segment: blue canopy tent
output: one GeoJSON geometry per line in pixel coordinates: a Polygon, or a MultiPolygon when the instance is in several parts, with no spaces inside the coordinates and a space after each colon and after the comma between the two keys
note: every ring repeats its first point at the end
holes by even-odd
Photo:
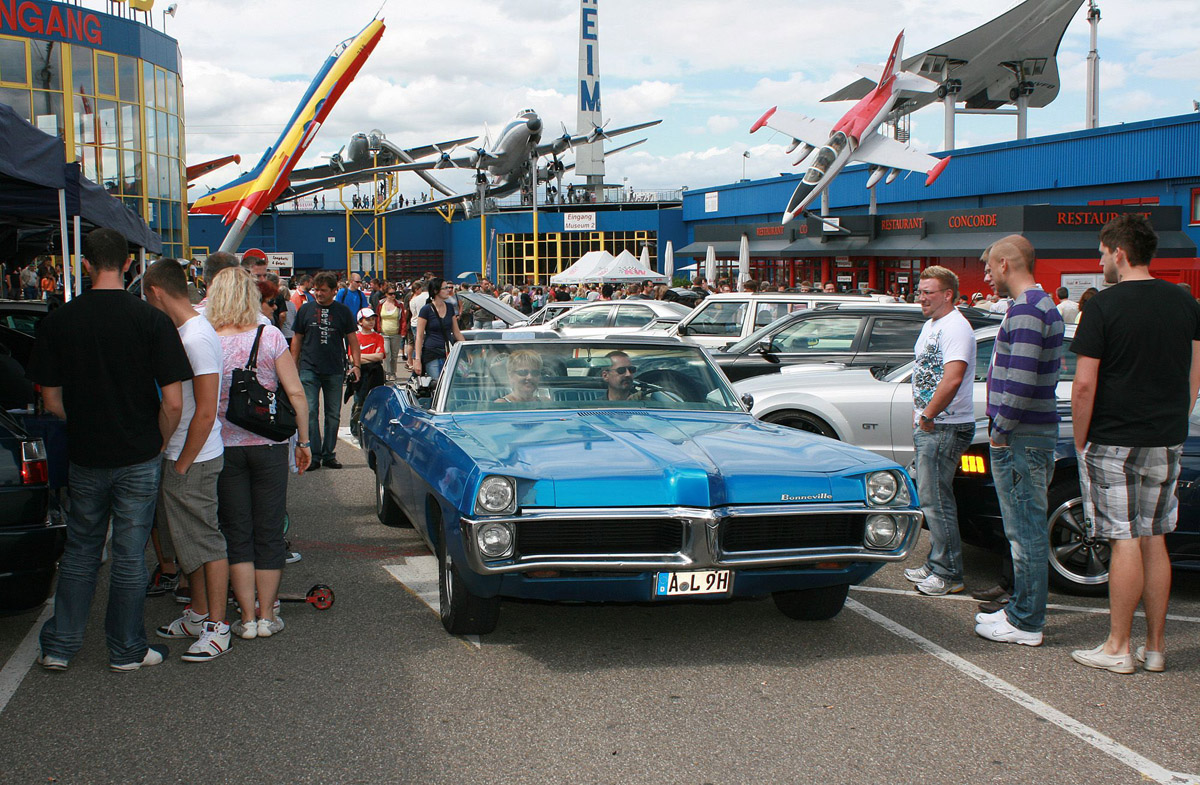
{"type": "Polygon", "coordinates": [[[75,252],[75,266],[64,265],[69,299],[73,272],[78,292],[79,261],[78,246],[82,231],[98,227],[111,228],[124,236],[131,247],[154,253],[162,251],[161,238],[138,216],[100,186],[81,176],[78,163],[64,164],[65,150],[62,139],[44,133],[19,116],[11,107],[0,103],[0,261],[18,260],[23,253],[30,257],[43,253],[60,252],[64,257],[75,252]],[[68,236],[68,219],[74,219],[74,244],[68,236]]]}

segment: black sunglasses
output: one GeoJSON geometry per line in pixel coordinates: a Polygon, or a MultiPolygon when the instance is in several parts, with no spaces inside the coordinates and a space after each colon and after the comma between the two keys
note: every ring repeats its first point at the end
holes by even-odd
{"type": "Polygon", "coordinates": [[[541,370],[531,369],[514,369],[512,372],[513,375],[524,377],[539,376],[542,374],[541,370]]]}
{"type": "Polygon", "coordinates": [[[635,374],[637,369],[635,365],[628,365],[630,366],[610,367],[608,370],[618,374],[623,374],[627,373],[631,375],[635,374]]]}

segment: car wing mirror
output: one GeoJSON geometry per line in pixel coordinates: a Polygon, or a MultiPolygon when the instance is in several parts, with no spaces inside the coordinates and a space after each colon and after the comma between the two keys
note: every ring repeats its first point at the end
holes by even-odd
{"type": "Polygon", "coordinates": [[[770,340],[765,338],[755,343],[752,350],[758,353],[767,361],[776,364],[780,362],[779,358],[775,354],[770,340]]]}
{"type": "Polygon", "coordinates": [[[754,399],[752,394],[748,393],[743,393],[740,398],[741,401],[747,410],[752,410],[754,403],[754,399]]]}

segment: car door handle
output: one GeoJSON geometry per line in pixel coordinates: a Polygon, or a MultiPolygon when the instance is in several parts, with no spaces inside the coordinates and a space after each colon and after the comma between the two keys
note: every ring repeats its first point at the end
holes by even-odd
{"type": "Polygon", "coordinates": [[[400,420],[393,418],[388,423],[389,427],[399,427],[401,424],[400,420]]]}

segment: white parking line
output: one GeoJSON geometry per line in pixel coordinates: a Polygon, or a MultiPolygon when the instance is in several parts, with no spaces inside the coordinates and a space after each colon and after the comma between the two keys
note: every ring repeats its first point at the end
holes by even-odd
{"type": "Polygon", "coordinates": [[[2,713],[25,676],[35,663],[35,659],[38,653],[38,639],[41,628],[54,612],[53,598],[51,596],[39,617],[0,671],[0,713],[2,713]]]}
{"type": "MultiPolygon", "coordinates": [[[[925,595],[913,590],[905,590],[880,587],[858,586],[851,586],[852,591],[886,594],[914,597],[924,600],[946,600],[970,602],[974,603],[979,601],[964,595],[949,595],[933,596],[925,595]]],[[[1055,610],[1067,612],[1107,615],[1111,612],[1106,608],[1063,605],[1050,603],[1046,606],[1048,610],[1055,610]]],[[[1200,623],[1200,617],[1183,616],[1168,614],[1167,619],[1171,621],[1190,623],[1200,623]]],[[[1143,611],[1137,611],[1136,615],[1142,618],[1146,617],[1143,611]]]]}
{"type": "MultiPolygon", "coordinates": [[[[408,591],[423,602],[440,617],[440,594],[439,590],[437,556],[408,556],[404,565],[385,565],[384,569],[408,591]]],[[[477,649],[481,648],[480,637],[475,635],[459,636],[477,649]]]]}
{"type": "Polygon", "coordinates": [[[1145,778],[1167,785],[1195,785],[1200,783],[1200,776],[1171,772],[1103,734],[1030,695],[1004,680],[943,648],[913,631],[852,599],[847,599],[846,607],[901,638],[907,640],[948,665],[1040,717],[1054,724],[1106,754],[1137,771],[1145,778]]]}

